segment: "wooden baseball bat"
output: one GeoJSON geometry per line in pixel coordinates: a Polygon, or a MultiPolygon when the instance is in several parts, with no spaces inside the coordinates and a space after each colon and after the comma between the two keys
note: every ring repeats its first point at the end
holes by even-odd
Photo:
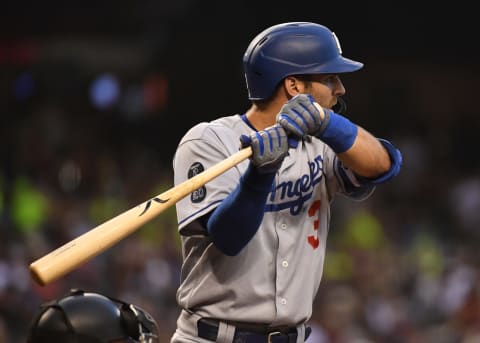
{"type": "Polygon", "coordinates": [[[115,217],[97,226],[30,264],[29,270],[32,277],[37,283],[43,286],[57,279],[76,268],[83,263],[104,251],[133,232],[171,206],[205,184],[251,156],[252,152],[251,147],[246,147],[231,156],[178,185],[143,203],[122,213],[115,217]]]}

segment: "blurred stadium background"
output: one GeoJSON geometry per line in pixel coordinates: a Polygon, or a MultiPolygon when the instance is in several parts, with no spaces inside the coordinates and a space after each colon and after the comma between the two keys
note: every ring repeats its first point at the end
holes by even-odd
{"type": "Polygon", "coordinates": [[[353,203],[338,199],[335,203],[324,278],[314,309],[312,343],[369,342],[480,342],[480,255],[478,247],[480,230],[480,182],[478,148],[479,119],[477,105],[480,70],[475,12],[461,4],[420,8],[417,3],[387,2],[323,3],[319,1],[285,5],[271,1],[111,1],[53,2],[3,2],[0,17],[0,342],[24,342],[27,326],[39,304],[63,295],[72,287],[101,292],[144,306],[159,321],[163,343],[172,335],[178,310],[175,299],[181,261],[174,208],[160,216],[131,236],[63,278],[42,288],[29,279],[28,264],[82,233],[172,186],[171,162],[175,148],[184,131],[197,122],[245,110],[248,104],[241,63],[243,52],[254,35],[270,25],[286,21],[315,21],[329,26],[338,34],[345,56],[365,62],[365,69],[343,78],[347,90],[348,116],[380,137],[390,138],[404,153],[404,168],[396,181],[379,189],[367,203],[353,203]]]}

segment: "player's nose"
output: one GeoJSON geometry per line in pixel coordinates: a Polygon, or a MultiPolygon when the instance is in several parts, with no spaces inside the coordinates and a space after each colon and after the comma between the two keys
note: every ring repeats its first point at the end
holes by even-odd
{"type": "Polygon", "coordinates": [[[343,96],[346,92],[346,90],[343,84],[343,83],[338,75],[336,75],[335,80],[335,82],[333,82],[333,87],[332,89],[335,96],[340,97],[338,96],[343,96]]]}

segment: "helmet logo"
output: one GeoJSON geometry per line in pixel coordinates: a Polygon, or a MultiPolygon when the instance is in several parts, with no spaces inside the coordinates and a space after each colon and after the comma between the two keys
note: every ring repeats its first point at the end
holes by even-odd
{"type": "Polygon", "coordinates": [[[334,32],[332,32],[333,37],[336,43],[338,51],[339,51],[339,54],[342,54],[342,52],[339,40],[338,39],[334,32]]]}

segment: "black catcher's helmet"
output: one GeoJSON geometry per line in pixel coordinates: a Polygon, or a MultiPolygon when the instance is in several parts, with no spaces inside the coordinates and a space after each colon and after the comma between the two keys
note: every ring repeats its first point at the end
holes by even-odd
{"type": "Polygon", "coordinates": [[[158,327],[151,315],[139,307],[101,294],[85,292],[81,290],[71,290],[67,296],[41,305],[40,310],[31,322],[28,333],[27,343],[48,343],[52,342],[73,343],[105,343],[109,342],[142,343],[159,343],[158,327]]]}

